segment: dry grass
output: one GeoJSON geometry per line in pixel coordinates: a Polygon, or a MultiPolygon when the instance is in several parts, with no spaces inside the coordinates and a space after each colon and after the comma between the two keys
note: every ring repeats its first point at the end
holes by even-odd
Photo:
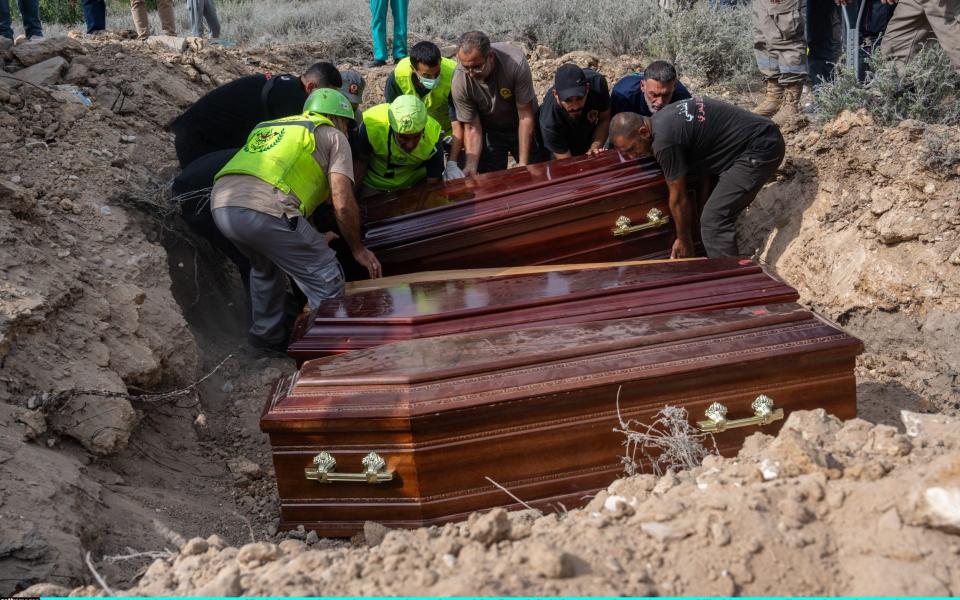
{"type": "Polygon", "coordinates": [[[653,421],[649,424],[632,419],[624,420],[620,413],[618,390],[617,403],[617,410],[620,426],[614,430],[625,435],[625,452],[622,458],[625,474],[629,476],[643,472],[643,463],[649,464],[652,472],[658,476],[672,470],[691,469],[700,465],[705,457],[711,454],[719,454],[712,434],[703,433],[689,423],[687,410],[681,407],[666,406],[655,415],[653,421]]]}
{"type": "MultiPolygon", "coordinates": [[[[480,28],[496,40],[520,40],[532,47],[542,44],[561,54],[573,50],[589,50],[617,55],[629,54],[672,59],[683,72],[699,76],[711,83],[744,74],[755,75],[747,8],[741,7],[713,10],[703,0],[693,8],[671,14],[658,9],[657,0],[635,0],[626,3],[616,0],[500,0],[493,5],[465,0],[419,0],[410,3],[409,34],[411,43],[424,39],[452,42],[464,31],[480,28]]],[[[367,59],[371,53],[369,4],[361,0],[217,0],[223,37],[249,47],[306,42],[322,44],[331,60],[367,59]]],[[[133,25],[127,2],[110,2],[107,28],[132,30],[133,25]]],[[[176,3],[179,31],[190,31],[184,3],[176,3]]],[[[82,27],[79,23],[72,26],[47,24],[48,31],[55,34],[82,27]]],[[[155,11],[149,15],[154,32],[160,29],[155,11]]],[[[45,0],[49,2],[65,2],[69,0],[45,0]]]]}

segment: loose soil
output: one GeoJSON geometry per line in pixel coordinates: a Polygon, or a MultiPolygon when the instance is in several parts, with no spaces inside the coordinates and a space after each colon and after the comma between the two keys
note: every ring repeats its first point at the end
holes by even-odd
{"type": "MultiPolygon", "coordinates": [[[[323,56],[317,45],[228,51],[191,42],[184,51],[110,34],[94,39],[49,41],[30,55],[0,49],[5,72],[16,72],[44,52],[65,62],[46,81],[76,86],[75,90],[20,84],[0,76],[0,550],[0,593],[46,593],[98,594],[85,555],[111,588],[137,594],[430,594],[936,594],[960,593],[958,505],[960,454],[950,434],[957,426],[960,317],[960,173],[931,170],[924,156],[924,136],[938,135],[960,145],[956,132],[910,121],[890,130],[876,126],[863,114],[846,114],[821,128],[802,119],[787,125],[788,159],[740,222],[741,244],[802,292],[802,301],[865,340],[868,349],[858,362],[860,420],[840,423],[820,413],[795,413],[776,440],[756,435],[737,459],[709,458],[703,467],[658,478],[646,475],[619,480],[586,507],[557,517],[499,510],[475,515],[466,523],[410,532],[386,532],[373,524],[355,540],[327,540],[305,531],[276,532],[276,492],[268,444],[256,425],[270,384],[293,369],[292,360],[252,356],[243,345],[246,302],[238,277],[216,252],[182,225],[165,189],[177,169],[168,122],[203,93],[235,77],[259,71],[298,72],[323,56]],[[86,108],[74,90],[94,101],[86,108]]],[[[612,81],[641,65],[641,57],[598,57],[582,52],[558,58],[541,46],[530,54],[536,87],[542,93],[563,61],[596,66],[612,81]]],[[[366,105],[379,99],[389,67],[367,71],[366,105]]],[[[707,93],[745,103],[751,99],[736,91],[713,89],[707,93]]]]}

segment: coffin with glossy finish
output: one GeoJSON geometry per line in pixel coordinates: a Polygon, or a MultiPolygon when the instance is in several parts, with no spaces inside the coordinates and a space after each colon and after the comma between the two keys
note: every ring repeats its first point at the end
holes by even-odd
{"type": "MultiPolygon", "coordinates": [[[[664,406],[683,406],[695,422],[714,401],[726,405],[730,420],[751,415],[751,401],[764,393],[787,415],[794,410],[821,408],[844,419],[855,416],[854,358],[862,349],[862,343],[793,303],[631,318],[584,324],[455,335],[400,342],[307,362],[299,373],[278,383],[261,418],[261,429],[270,436],[281,504],[281,525],[286,528],[302,525],[325,535],[352,535],[369,519],[393,527],[416,527],[465,518],[471,512],[497,506],[520,507],[490,479],[505,487],[523,501],[539,508],[574,507],[622,473],[623,436],[613,431],[621,418],[648,422],[664,406]],[[323,483],[307,478],[306,471],[322,451],[336,458],[338,471],[361,472],[361,460],[373,451],[386,461],[382,471],[393,479],[384,483],[349,482],[323,483]]],[[[766,425],[733,429],[714,435],[721,452],[731,455],[754,430],[774,434],[782,421],[766,425]]]]}
{"type": "Polygon", "coordinates": [[[722,258],[620,266],[569,269],[518,275],[472,278],[468,276],[444,281],[417,282],[346,294],[343,298],[327,300],[299,321],[287,354],[300,361],[398,341],[439,335],[567,323],[581,323],[688,310],[706,310],[737,306],[797,301],[797,291],[767,273],[762,267],[748,259],[722,258]]]}
{"type": "MultiPolygon", "coordinates": [[[[380,195],[361,200],[366,246],[377,254],[386,276],[428,270],[608,261],[668,256],[674,237],[674,225],[670,220],[650,229],[617,238],[611,232],[620,216],[626,216],[635,224],[644,223],[651,208],[669,217],[666,186],[661,172],[653,159],[626,159],[614,150],[594,156],[542,163],[448,182],[425,185],[407,191],[380,195]]],[[[339,252],[350,279],[365,278],[350,257],[339,252]]]]}

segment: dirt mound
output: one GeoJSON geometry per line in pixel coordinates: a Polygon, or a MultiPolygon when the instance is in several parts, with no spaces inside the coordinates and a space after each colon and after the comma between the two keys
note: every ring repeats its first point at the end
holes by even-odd
{"type": "MultiPolygon", "coordinates": [[[[241,547],[224,547],[222,540],[196,538],[185,543],[177,554],[153,562],[137,586],[125,592],[137,595],[319,595],[335,589],[339,595],[735,595],[774,595],[790,589],[813,595],[946,595],[960,592],[958,499],[960,495],[960,446],[950,440],[960,420],[905,412],[906,436],[891,427],[854,420],[844,423],[819,411],[793,413],[776,439],[755,433],[736,459],[709,458],[702,467],[657,478],[647,475],[620,480],[593,499],[587,508],[544,517],[532,511],[506,513],[502,508],[472,516],[467,522],[413,531],[386,531],[370,524],[367,535],[353,547],[317,548],[298,540],[251,543],[241,547]]],[[[101,594],[99,587],[73,589],[74,595],[101,594]]]]}
{"type": "Polygon", "coordinates": [[[960,153],[960,137],[954,129],[906,120],[894,129],[875,126],[867,114],[845,113],[822,128],[802,127],[787,135],[789,154],[775,182],[767,187],[740,220],[741,251],[754,252],[801,292],[802,301],[864,339],[868,350],[859,360],[860,402],[872,420],[896,421],[896,407],[960,412],[960,347],[955,343],[960,326],[960,172],[935,167],[938,152],[932,151],[930,140],[945,140],[939,154],[960,153]]]}

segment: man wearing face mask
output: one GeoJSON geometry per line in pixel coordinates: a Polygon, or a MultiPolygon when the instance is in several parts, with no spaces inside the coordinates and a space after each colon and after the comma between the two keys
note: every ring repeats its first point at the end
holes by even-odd
{"type": "Polygon", "coordinates": [[[356,142],[355,171],[358,182],[362,182],[359,193],[360,198],[381,192],[409,188],[424,181],[433,182],[440,181],[444,168],[440,124],[428,114],[427,106],[414,95],[401,95],[389,104],[380,104],[364,111],[363,122],[359,128],[356,142]]]}
{"type": "Polygon", "coordinates": [[[452,91],[457,117],[464,125],[464,145],[466,156],[463,172],[466,176],[505,169],[508,163],[508,155],[513,155],[519,167],[541,161],[545,158],[537,143],[535,134],[537,105],[530,67],[522,50],[510,44],[502,43],[491,44],[489,39],[483,32],[471,31],[462,35],[459,41],[457,55],[459,63],[453,77],[452,91]]]}
{"type": "Polygon", "coordinates": [[[631,112],[644,116],[651,116],[667,104],[690,98],[691,94],[683,84],[678,81],[676,69],[668,62],[660,60],[651,63],[645,71],[626,76],[616,83],[611,93],[611,111],[613,115],[623,112],[631,112]]]}
{"type": "Polygon", "coordinates": [[[407,94],[414,95],[422,100],[431,116],[438,122],[446,135],[451,136],[451,142],[444,175],[444,179],[455,179],[463,176],[457,164],[461,153],[463,136],[463,126],[457,119],[451,92],[453,76],[457,65],[456,61],[442,57],[439,47],[428,41],[422,41],[412,46],[408,57],[400,61],[387,79],[384,91],[385,100],[388,104],[401,95],[407,94]]]}
{"type": "Polygon", "coordinates": [[[328,200],[332,201],[340,234],[358,263],[366,268],[371,278],[381,277],[381,267],[373,253],[361,241],[359,210],[353,195],[353,157],[345,134],[355,114],[349,102],[337,89],[322,89],[311,93],[304,106],[302,114],[261,123],[252,131],[246,143],[217,175],[211,198],[214,220],[218,228],[250,261],[249,283],[252,317],[248,340],[255,347],[285,352],[290,332],[284,309],[286,274],[293,278],[306,295],[310,307],[315,308],[321,300],[341,296],[344,290],[343,272],[334,252],[328,247],[326,239],[307,221],[317,207],[328,200]]]}
{"type": "Polygon", "coordinates": [[[709,193],[700,216],[700,233],[708,257],[738,256],[735,222],[738,216],[755,198],[760,190],[773,176],[784,159],[785,143],[778,127],[769,119],[724,102],[709,98],[695,97],[665,106],[652,117],[626,112],[616,115],[611,122],[610,137],[617,150],[631,158],[653,154],[663,171],[669,189],[669,206],[677,237],[672,250],[671,258],[686,258],[695,255],[692,226],[698,204],[688,191],[687,179],[717,177],[718,183],[709,193]]]}
{"type": "Polygon", "coordinates": [[[611,116],[610,109],[610,99],[605,78],[591,69],[584,70],[573,64],[564,64],[556,71],[554,85],[546,92],[540,112],[539,121],[544,145],[553,155],[554,159],[564,159],[585,154],[594,154],[602,151],[607,138],[611,116]]]}

